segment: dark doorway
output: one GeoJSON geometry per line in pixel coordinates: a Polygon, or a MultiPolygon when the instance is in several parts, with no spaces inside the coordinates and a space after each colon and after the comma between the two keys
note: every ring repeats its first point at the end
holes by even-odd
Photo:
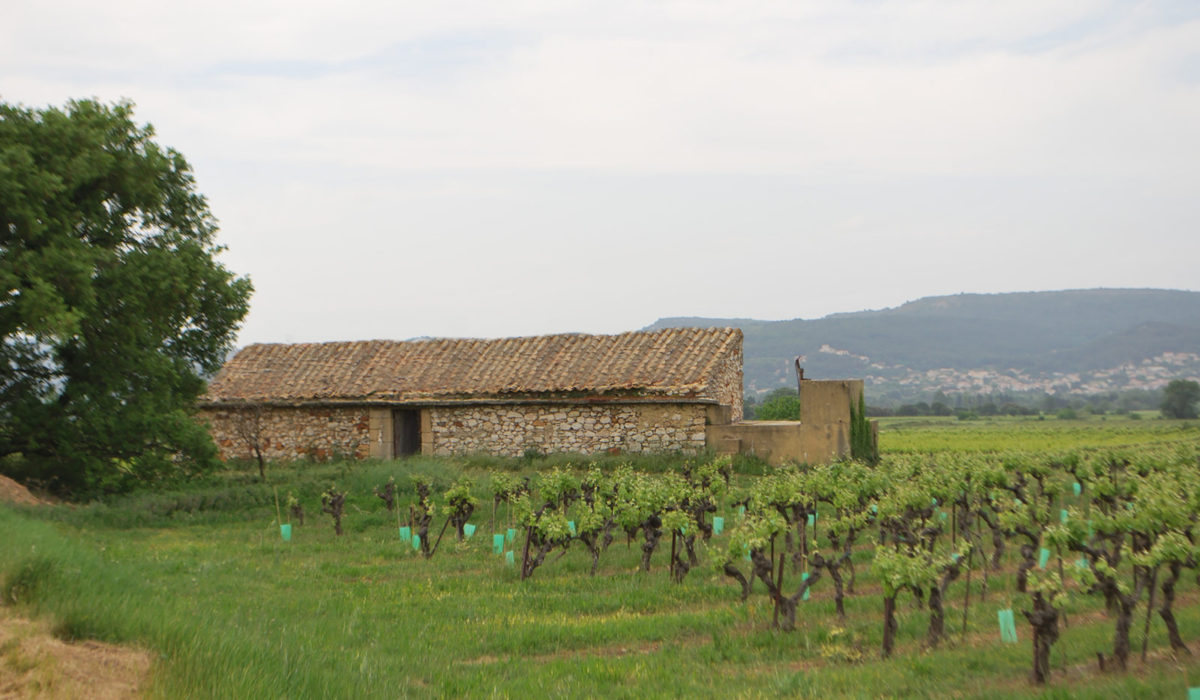
{"type": "Polygon", "coordinates": [[[393,409],[393,456],[398,457],[408,456],[420,453],[421,447],[420,424],[420,412],[416,409],[393,409]]]}

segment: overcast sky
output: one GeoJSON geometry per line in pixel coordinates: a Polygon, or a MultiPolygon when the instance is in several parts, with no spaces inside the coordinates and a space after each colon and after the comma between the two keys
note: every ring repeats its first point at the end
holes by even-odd
{"type": "Polygon", "coordinates": [[[7,0],[0,11],[0,100],[39,107],[84,97],[135,101],[137,117],[188,158],[221,226],[224,265],[251,278],[257,291],[238,343],[627,331],[668,315],[785,319],[892,306],[927,295],[1101,287],[1200,288],[1200,3],[1023,0],[936,2],[616,2],[209,1],[204,2],[7,0]]]}

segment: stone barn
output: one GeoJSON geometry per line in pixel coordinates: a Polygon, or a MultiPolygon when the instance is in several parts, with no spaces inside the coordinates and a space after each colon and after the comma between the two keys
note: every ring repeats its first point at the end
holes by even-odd
{"type": "Polygon", "coordinates": [[[239,351],[220,371],[199,403],[201,416],[208,421],[223,458],[248,458],[258,449],[265,459],[390,458],[415,454],[436,455],[554,453],[603,453],[698,452],[708,446],[710,428],[742,420],[742,332],[734,328],[676,328],[606,336],[569,334],[491,340],[449,339],[251,345],[239,351]]]}

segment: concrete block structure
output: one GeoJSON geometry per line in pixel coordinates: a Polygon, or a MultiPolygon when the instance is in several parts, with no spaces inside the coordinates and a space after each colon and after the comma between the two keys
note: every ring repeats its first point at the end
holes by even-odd
{"type": "MultiPolygon", "coordinates": [[[[801,378],[799,382],[800,421],[752,421],[708,426],[706,431],[709,444],[720,454],[753,454],[773,464],[788,462],[813,464],[851,457],[851,441],[853,412],[863,398],[864,384],[862,380],[814,380],[801,378]]],[[[877,425],[872,421],[867,429],[871,431],[871,443],[877,443],[877,425]]]]}

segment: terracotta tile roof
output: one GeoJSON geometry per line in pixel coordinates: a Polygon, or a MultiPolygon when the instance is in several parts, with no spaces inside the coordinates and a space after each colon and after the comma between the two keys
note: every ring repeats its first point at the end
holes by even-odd
{"type": "Polygon", "coordinates": [[[661,398],[717,399],[716,373],[721,361],[741,349],[742,331],[728,328],[675,328],[658,331],[603,335],[568,334],[491,340],[459,339],[336,342],[308,344],[262,344],[247,346],[230,359],[211,383],[201,402],[263,401],[289,403],[335,401],[397,402],[537,398],[556,393],[661,398]]]}

